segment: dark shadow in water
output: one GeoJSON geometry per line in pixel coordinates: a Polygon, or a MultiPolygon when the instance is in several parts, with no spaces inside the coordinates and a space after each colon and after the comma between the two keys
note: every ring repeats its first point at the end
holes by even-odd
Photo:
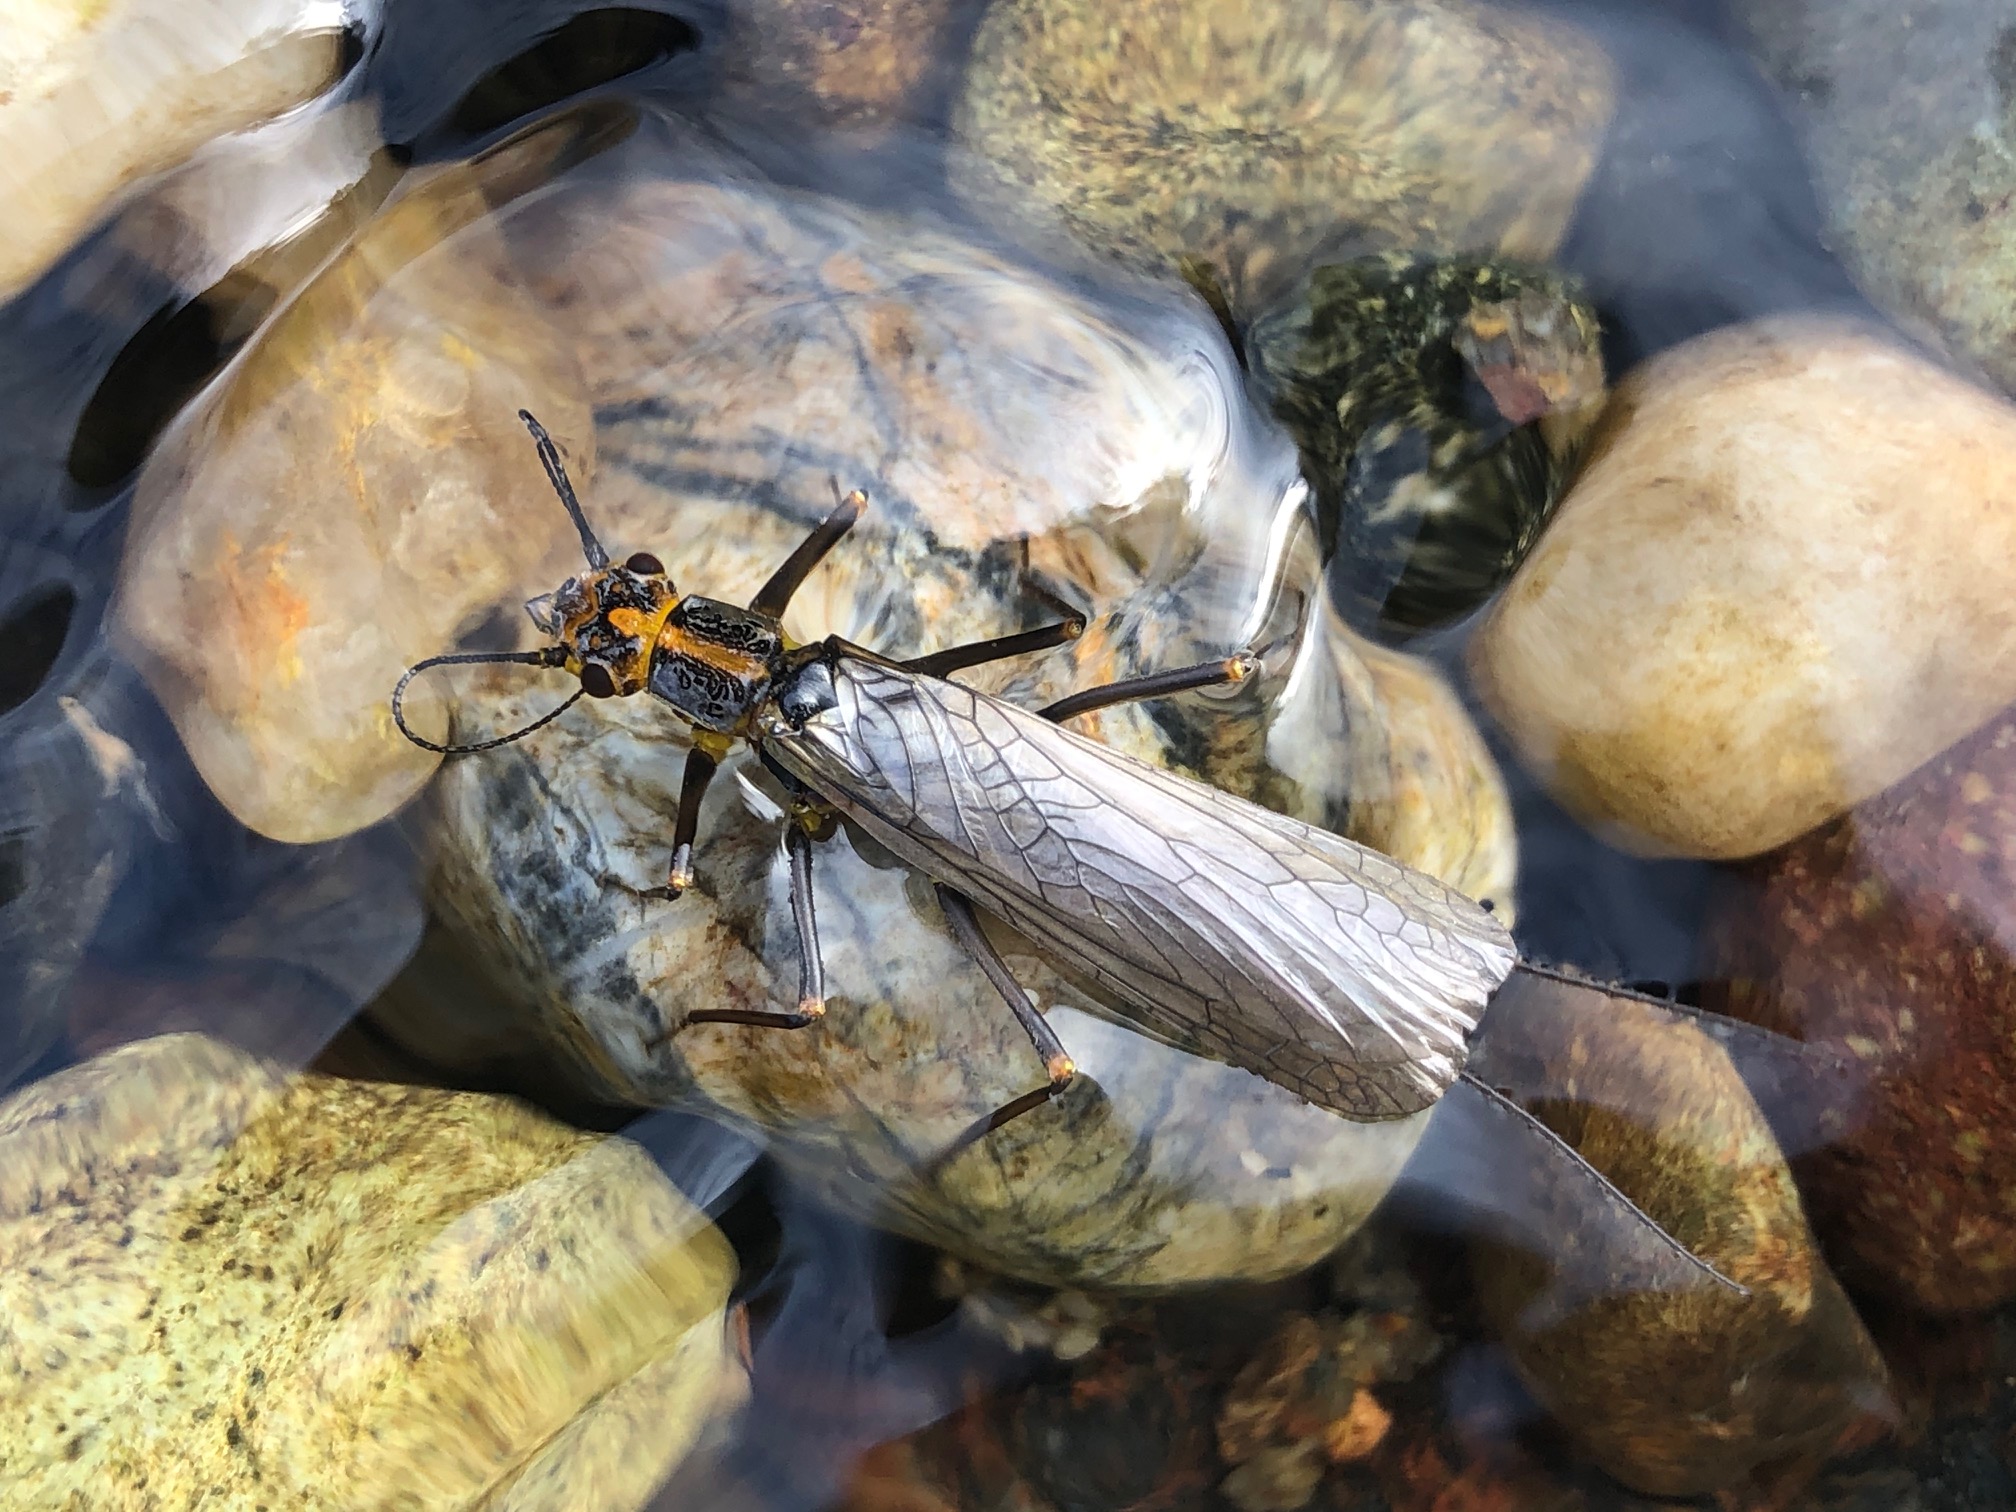
{"type": "Polygon", "coordinates": [[[910,1433],[957,1410],[973,1392],[1001,1383],[1015,1368],[999,1346],[964,1327],[957,1318],[914,1313],[917,1298],[927,1290],[917,1248],[826,1210],[787,1179],[777,1178],[768,1191],[778,1233],[776,1263],[748,1295],[754,1343],[750,1402],[722,1442],[684,1462],[649,1505],[657,1512],[810,1512],[834,1504],[860,1455],[875,1444],[910,1433]]]}
{"type": "Polygon", "coordinates": [[[1614,375],[1650,354],[1721,325],[1787,310],[1842,308],[1872,313],[1821,238],[1822,217],[1809,173],[1776,94],[1731,40],[1735,34],[1715,0],[1655,6],[1622,6],[1589,0],[1566,0],[1550,7],[1591,32],[1610,51],[1619,71],[1619,107],[1594,178],[1585,190],[1560,261],[1587,279],[1606,320],[1606,358],[1614,375]]]}
{"type": "MultiPolygon", "coordinates": [[[[231,307],[220,302],[214,290],[187,302],[163,305],[118,353],[79,418],[68,457],[68,471],[86,489],[110,489],[135,474],[161,431],[231,358],[277,301],[277,291],[260,285],[231,307]]],[[[100,500],[83,498],[72,507],[94,507],[100,500]]]]}
{"type": "Polygon", "coordinates": [[[459,157],[490,134],[566,100],[578,99],[620,79],[625,89],[692,93],[704,78],[711,43],[723,27],[722,11],[708,0],[669,4],[571,9],[542,0],[446,0],[438,5],[394,8],[364,73],[365,89],[378,100],[383,136],[417,161],[459,157]]]}

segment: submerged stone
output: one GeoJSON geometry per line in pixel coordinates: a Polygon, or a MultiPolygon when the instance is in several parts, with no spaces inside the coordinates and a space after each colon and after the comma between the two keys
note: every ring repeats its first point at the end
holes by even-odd
{"type": "Polygon", "coordinates": [[[1170,278],[1184,259],[1202,260],[1222,275],[1233,311],[1246,317],[1286,294],[1312,265],[1338,257],[1392,250],[1547,257],[1560,243],[1614,106],[1615,70],[1599,46],[1568,22],[1532,11],[1452,0],[1295,0],[1257,7],[1235,0],[1007,1],[989,7],[978,31],[954,123],[965,151],[951,163],[957,187],[1009,234],[1170,278]]]}
{"type": "Polygon", "coordinates": [[[24,1089],[0,1105],[0,1282],[10,1323],[0,1470],[13,1495],[39,1505],[118,1496],[242,1509],[271,1505],[362,1508],[421,1493],[427,1505],[625,1512],[640,1506],[740,1381],[722,1315],[735,1266],[725,1242],[634,1144],[573,1131],[509,1098],[283,1074],[212,1040],[175,1034],[127,1046],[24,1089]]]}
{"type": "Polygon", "coordinates": [[[1578,284],[1541,267],[1396,254],[1318,268],[1298,297],[1258,318],[1242,342],[1253,380],[1273,412],[1295,438],[1333,557],[1332,580],[1353,622],[1406,633],[1462,616],[1488,599],[1518,567],[1548,521],[1606,396],[1597,314],[1578,284]]]}
{"type": "Polygon", "coordinates": [[[5,54],[0,54],[0,194],[9,208],[6,235],[0,239],[0,297],[14,294],[40,276],[131,184],[180,162],[215,139],[272,119],[324,92],[341,74],[346,14],[323,0],[206,0],[194,5],[128,0],[99,5],[33,0],[8,7],[5,54]]]}
{"type": "Polygon", "coordinates": [[[2016,395],[2016,18],[2001,0],[1840,0],[1818,7],[1799,0],[1741,0],[1731,9],[1749,34],[1753,56],[1784,89],[1818,180],[1832,247],[1838,250],[1863,290],[1887,312],[2016,395]]]}
{"type": "Polygon", "coordinates": [[[1505,1341],[1521,1376],[1578,1445],[1617,1479],[1652,1496],[1688,1496],[1729,1487],[1765,1463],[1818,1456],[1889,1401],[1885,1364],[1812,1239],[1784,1154],[1725,1051],[1696,1027],[1622,999],[1571,993],[1522,974],[1501,995],[1472,1069],[1487,1080],[1520,1084],[1527,1107],[1687,1248],[1749,1294],[1670,1266],[1649,1278],[1618,1241],[1637,1237],[1576,1220],[1579,1193],[1565,1192],[1548,1253],[1486,1241],[1473,1244],[1473,1270],[1484,1315],[1505,1341]]]}
{"type": "Polygon", "coordinates": [[[1730,859],[1772,849],[1882,790],[2016,697],[2016,406],[1941,370],[1870,326],[1801,315],[1715,332],[1658,356],[1625,376],[1592,439],[1589,460],[1547,532],[1480,625],[1468,652],[1479,692],[1527,764],[1565,806],[1617,842],[1642,851],[1730,859]]]}
{"type": "Polygon", "coordinates": [[[1836,1141],[1805,1156],[1799,1170],[1819,1225],[1854,1281],[1930,1312],[1960,1312],[1995,1307],[2016,1294],[2016,1063],[2010,1006],[2016,1002],[2016,961],[2009,945],[2016,906],[2008,885],[2016,859],[2016,717],[2006,712],[1890,789],[1756,865],[1718,910],[1712,931],[1717,1008],[1854,1057],[1873,1077],[1872,1094],[1843,1124],[1836,1141]]]}

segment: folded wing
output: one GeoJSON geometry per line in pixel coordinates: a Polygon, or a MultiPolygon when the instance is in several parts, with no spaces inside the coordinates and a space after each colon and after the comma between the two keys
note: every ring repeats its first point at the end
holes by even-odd
{"type": "Polygon", "coordinates": [[[949,682],[843,655],[834,671],[837,704],[793,731],[780,720],[762,742],[779,763],[908,863],[1001,917],[1068,969],[1092,978],[1147,1027],[1199,1052],[1247,1069],[1343,1115],[1365,1121],[1402,1117],[1434,1103],[1463,1069],[1469,1032],[1517,959],[1509,935],[1487,911],[1429,876],[1335,835],[1130,758],[1034,715],[949,682]]]}

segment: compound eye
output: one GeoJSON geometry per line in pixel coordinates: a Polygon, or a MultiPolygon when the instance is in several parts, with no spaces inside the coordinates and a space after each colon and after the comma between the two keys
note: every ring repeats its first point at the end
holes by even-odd
{"type": "Polygon", "coordinates": [[[606,666],[595,662],[588,662],[583,665],[580,675],[580,682],[585,693],[592,698],[608,698],[616,695],[616,685],[612,674],[606,666]]]}
{"type": "Polygon", "coordinates": [[[663,575],[665,571],[663,564],[656,556],[646,552],[638,552],[629,557],[625,564],[627,570],[635,574],[648,576],[663,575]]]}

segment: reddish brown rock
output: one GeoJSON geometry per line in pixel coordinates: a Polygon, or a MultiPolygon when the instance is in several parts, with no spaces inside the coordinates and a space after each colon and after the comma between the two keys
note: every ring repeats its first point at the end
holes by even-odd
{"type": "Polygon", "coordinates": [[[1858,1110],[1838,1142],[1802,1160],[1801,1176],[1823,1234],[1835,1245],[1845,1276],[1923,1309],[1944,1312],[1993,1307],[2016,1294],[2016,890],[2016,711],[2009,711],[1853,812],[1755,865],[1751,889],[1727,901],[1714,932],[1714,974],[1723,977],[1715,1007],[1809,1041],[1841,1046],[1875,1070],[1867,1107],[1858,1110]]]}

